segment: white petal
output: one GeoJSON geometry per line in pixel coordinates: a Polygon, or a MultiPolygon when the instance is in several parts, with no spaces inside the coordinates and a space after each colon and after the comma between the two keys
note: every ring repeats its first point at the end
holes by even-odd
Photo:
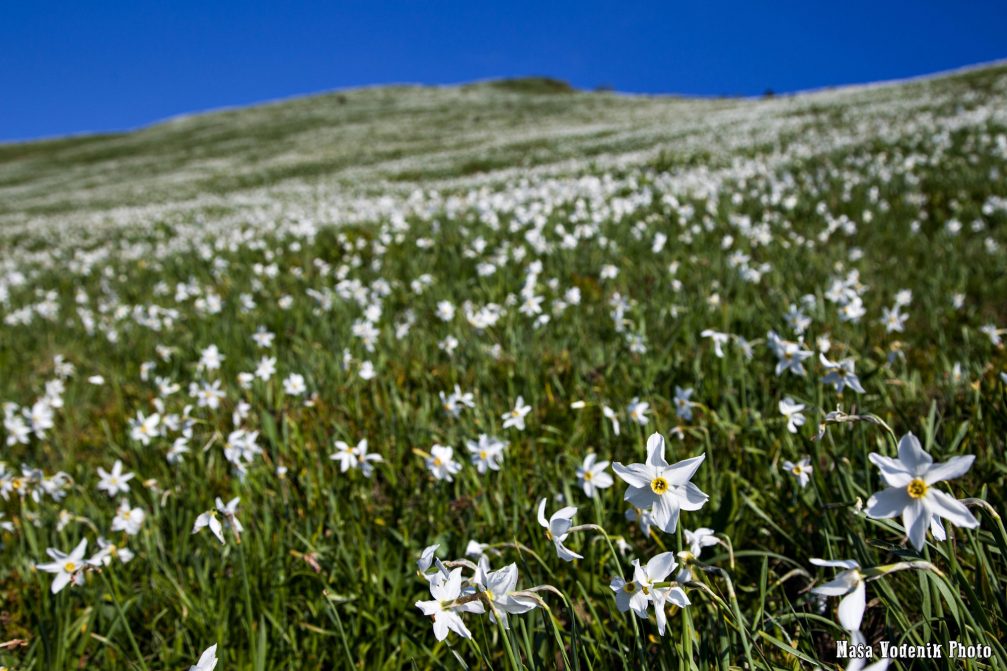
{"type": "Polygon", "coordinates": [[[689,481],[693,476],[705,459],[705,453],[698,456],[678,462],[667,469],[661,474],[672,484],[679,485],[683,485],[689,481]]]}
{"type": "Polygon", "coordinates": [[[904,487],[890,487],[871,496],[867,503],[866,514],[870,517],[877,519],[882,519],[894,517],[900,514],[912,501],[904,487]]]}
{"type": "Polygon", "coordinates": [[[663,436],[658,433],[654,433],[648,438],[647,445],[647,464],[653,467],[663,468],[668,466],[664,456],[665,452],[665,442],[663,436]]]}
{"type": "Polygon", "coordinates": [[[859,631],[866,605],[866,585],[860,581],[852,592],[841,600],[838,609],[838,619],[843,628],[849,631],[859,631]]]}
{"type": "Polygon", "coordinates": [[[927,484],[933,484],[942,481],[948,480],[962,476],[970,469],[975,459],[974,455],[965,455],[953,457],[945,462],[934,464],[926,471],[923,478],[927,484]]]}
{"type": "Polygon", "coordinates": [[[919,474],[925,472],[932,462],[932,457],[924,451],[918,439],[913,433],[909,432],[900,439],[898,446],[899,459],[910,473],[919,474]]]}
{"type": "Polygon", "coordinates": [[[924,500],[927,508],[935,515],[946,519],[956,526],[967,528],[974,528],[979,525],[978,521],[964,504],[944,492],[935,488],[929,490],[924,500]]]}
{"type": "Polygon", "coordinates": [[[623,481],[632,486],[641,488],[649,486],[653,476],[651,470],[643,464],[631,464],[627,466],[619,462],[616,462],[611,465],[615,472],[623,481]]]}

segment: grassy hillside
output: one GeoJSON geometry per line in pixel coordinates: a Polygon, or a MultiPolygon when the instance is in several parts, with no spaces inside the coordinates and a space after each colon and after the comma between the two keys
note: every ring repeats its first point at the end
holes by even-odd
{"type": "MultiPolygon", "coordinates": [[[[15,669],[183,669],[216,656],[219,669],[858,669],[837,652],[842,641],[869,643],[876,663],[885,644],[978,646],[959,666],[972,670],[1007,668],[1007,534],[1003,526],[1007,404],[1007,67],[995,66],[929,79],[757,100],[650,97],[574,91],[548,80],[362,89],[176,119],[133,132],[0,146],[0,666],[15,669]]],[[[913,659],[890,652],[887,669],[945,669],[948,659],[913,659]]]]}

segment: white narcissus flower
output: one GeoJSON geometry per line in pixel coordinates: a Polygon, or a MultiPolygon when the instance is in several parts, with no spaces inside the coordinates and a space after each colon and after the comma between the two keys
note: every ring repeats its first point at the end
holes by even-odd
{"type": "Polygon", "coordinates": [[[841,572],[831,581],[811,590],[815,594],[836,597],[840,596],[845,597],[839,602],[838,618],[842,627],[848,631],[853,632],[859,631],[866,605],[866,583],[858,563],[853,560],[825,560],[813,558],[809,561],[816,566],[841,568],[846,569],[841,572]]]}
{"type": "Polygon", "coordinates": [[[649,403],[640,401],[639,398],[635,398],[627,405],[627,413],[631,421],[641,426],[645,426],[649,421],[647,414],[649,411],[649,403]]]}
{"type": "Polygon", "coordinates": [[[214,644],[203,652],[196,664],[190,667],[189,671],[212,671],[216,668],[218,660],[216,654],[217,644],[214,644]]]}
{"type": "Polygon", "coordinates": [[[833,362],[827,359],[823,353],[819,355],[821,364],[825,367],[828,372],[822,379],[823,384],[831,384],[834,388],[836,392],[841,392],[845,386],[858,393],[866,393],[854,371],[855,365],[852,358],[848,358],[837,362],[833,362]]]}
{"type": "Polygon", "coordinates": [[[610,466],[610,461],[596,461],[596,455],[590,452],[585,458],[583,463],[577,470],[578,481],[587,497],[594,497],[598,489],[604,489],[610,487],[614,482],[613,477],[604,471],[610,466]]]}
{"type": "Polygon", "coordinates": [[[692,531],[684,528],[684,536],[685,542],[689,544],[691,553],[697,558],[701,555],[702,548],[717,545],[719,541],[714,534],[713,529],[702,527],[692,531]]]}
{"type": "Polygon", "coordinates": [[[526,405],[522,396],[518,396],[513,409],[502,415],[503,423],[503,428],[508,428],[513,427],[522,432],[525,428],[525,417],[531,412],[531,405],[526,405]]]}
{"type": "Polygon", "coordinates": [[[102,468],[98,466],[97,471],[100,478],[100,482],[97,486],[98,489],[106,491],[110,497],[114,497],[118,494],[128,492],[130,488],[127,482],[134,477],[134,473],[123,473],[123,466],[121,460],[116,460],[111,471],[107,472],[102,468]]]}
{"type": "Polygon", "coordinates": [[[659,433],[653,433],[647,441],[647,462],[626,465],[616,462],[612,466],[618,476],[629,485],[624,498],[637,508],[650,510],[656,526],[667,533],[673,533],[676,529],[680,510],[692,511],[701,509],[709,497],[690,481],[705,458],[705,454],[669,465],[665,458],[665,440],[659,433]]]}
{"type": "Polygon", "coordinates": [[[867,503],[866,514],[870,517],[880,519],[890,518],[900,515],[909,540],[918,551],[922,549],[928,527],[943,541],[944,528],[932,518],[946,519],[958,527],[975,528],[980,524],[964,504],[934,486],[939,482],[962,476],[969,470],[974,460],[974,455],[955,456],[945,462],[934,463],[932,457],[924,451],[915,435],[908,433],[900,439],[898,446],[898,459],[893,459],[873,452],[869,456],[870,460],[879,468],[888,488],[871,496],[867,503]]]}
{"type": "Polygon", "coordinates": [[[537,604],[532,598],[520,595],[515,595],[518,573],[516,564],[512,563],[504,568],[496,571],[491,571],[485,555],[480,558],[473,582],[481,588],[485,599],[490,603],[490,619],[495,622],[498,618],[505,628],[509,630],[508,614],[522,614],[535,608],[537,604]]]}
{"type": "Polygon", "coordinates": [[[112,522],[111,527],[112,531],[122,531],[129,535],[136,535],[139,531],[145,518],[145,511],[141,508],[131,508],[127,499],[123,499],[117,510],[116,515],[112,522]]]}
{"type": "Polygon", "coordinates": [[[723,358],[724,356],[723,345],[729,342],[730,335],[726,333],[715,331],[711,329],[704,329],[700,335],[704,338],[710,338],[713,343],[715,355],[719,358],[723,358]]]}
{"type": "Polygon", "coordinates": [[[810,464],[810,458],[806,456],[796,463],[786,460],[782,463],[785,470],[798,480],[800,487],[803,488],[808,484],[813,468],[810,464]]]}
{"type": "Polygon", "coordinates": [[[200,514],[194,524],[192,534],[198,533],[201,529],[208,527],[221,543],[225,542],[223,531],[224,525],[232,529],[236,539],[240,544],[240,538],[243,528],[236,516],[236,509],[240,499],[236,497],[225,505],[218,496],[215,500],[215,510],[208,511],[200,514]],[[218,513],[223,519],[223,525],[218,517],[218,513]]]}
{"type": "Polygon", "coordinates": [[[430,454],[425,461],[428,469],[436,480],[445,480],[449,482],[453,481],[453,475],[460,472],[462,465],[453,459],[453,448],[439,445],[435,445],[431,447],[430,454]]]}
{"type": "Polygon", "coordinates": [[[676,386],[674,400],[677,415],[684,420],[688,421],[692,421],[692,406],[691,397],[694,391],[692,388],[684,389],[680,387],[676,386]]]}
{"type": "Polygon", "coordinates": [[[602,409],[603,415],[611,422],[614,435],[619,436],[621,428],[617,413],[609,406],[603,406],[602,409]]]}
{"type": "Polygon", "coordinates": [[[666,604],[671,603],[681,607],[686,607],[691,603],[684,591],[676,585],[658,586],[657,583],[667,582],[668,578],[677,566],[673,553],[665,552],[651,558],[645,566],[641,566],[638,560],[634,560],[634,579],[628,582],[621,577],[614,577],[609,586],[615,592],[617,607],[622,613],[632,609],[638,617],[646,619],[649,605],[653,604],[660,636],[664,635],[667,621],[666,604]]]}
{"type": "Polygon", "coordinates": [[[428,601],[417,601],[415,605],[426,615],[432,617],[435,636],[439,642],[447,638],[449,631],[453,631],[463,638],[471,638],[471,634],[460,617],[459,612],[468,612],[479,613],[484,611],[480,601],[473,601],[460,606],[455,603],[461,595],[462,587],[462,568],[456,568],[446,575],[440,572],[436,573],[430,578],[429,587],[433,599],[428,601]]]}
{"type": "Polygon", "coordinates": [[[85,538],[68,554],[52,548],[47,549],[47,555],[54,561],[36,565],[37,569],[44,572],[55,574],[51,587],[51,593],[55,594],[59,592],[72,581],[78,585],[83,584],[83,572],[87,565],[84,559],[87,546],[87,539],[85,538]]]}
{"type": "Polygon", "coordinates": [[[802,426],[806,422],[806,418],[802,413],[805,408],[804,404],[795,402],[792,398],[788,396],[781,400],[778,405],[780,413],[787,419],[787,428],[790,433],[797,433],[798,427],[802,426]]]}
{"type": "Polygon", "coordinates": [[[545,510],[547,499],[543,498],[539,501],[538,512],[538,520],[541,526],[545,528],[547,538],[554,543],[559,558],[567,562],[584,557],[566,548],[563,542],[567,537],[568,532],[572,525],[571,518],[577,513],[577,508],[572,506],[565,507],[556,512],[547,520],[545,516],[545,510]]]}
{"type": "Polygon", "coordinates": [[[471,459],[480,474],[484,474],[489,470],[499,471],[503,458],[503,450],[507,446],[506,442],[486,434],[481,434],[477,441],[471,440],[466,440],[466,447],[470,454],[471,459]]]}

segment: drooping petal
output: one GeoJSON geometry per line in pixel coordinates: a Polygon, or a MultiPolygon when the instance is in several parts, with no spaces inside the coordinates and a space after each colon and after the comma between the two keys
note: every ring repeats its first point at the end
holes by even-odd
{"type": "Polygon", "coordinates": [[[549,523],[545,516],[545,509],[547,501],[547,498],[542,498],[539,503],[538,508],[538,521],[540,525],[548,529],[549,527],[549,523]]]}
{"type": "Polygon", "coordinates": [[[929,511],[935,515],[948,520],[956,526],[967,528],[974,528],[978,526],[979,522],[964,504],[946,493],[935,488],[930,488],[927,493],[924,502],[929,511]]]}
{"type": "Polygon", "coordinates": [[[58,572],[56,575],[51,586],[51,593],[55,594],[61,591],[70,581],[72,577],[71,574],[64,572],[58,572]]]}
{"type": "Polygon", "coordinates": [[[859,568],[859,563],[854,560],[827,560],[815,558],[811,558],[809,562],[816,566],[825,567],[832,567],[848,569],[859,568]]]}
{"type": "Polygon", "coordinates": [[[838,609],[838,618],[841,625],[848,631],[859,631],[866,606],[866,586],[864,582],[859,581],[854,590],[840,601],[838,609]]]}
{"type": "Polygon", "coordinates": [[[925,536],[930,522],[931,514],[921,500],[917,499],[911,502],[903,511],[902,516],[903,524],[906,530],[907,535],[911,543],[917,551],[921,550],[925,542],[925,536]]]}
{"type": "Polygon", "coordinates": [[[848,570],[841,573],[832,580],[812,589],[812,593],[819,594],[825,596],[842,596],[854,589],[860,580],[855,570],[848,570]]]}
{"type": "Polygon", "coordinates": [[[679,515],[679,507],[677,499],[673,495],[666,494],[661,496],[657,496],[653,505],[652,514],[656,525],[667,533],[674,533],[676,529],[679,515]]]}

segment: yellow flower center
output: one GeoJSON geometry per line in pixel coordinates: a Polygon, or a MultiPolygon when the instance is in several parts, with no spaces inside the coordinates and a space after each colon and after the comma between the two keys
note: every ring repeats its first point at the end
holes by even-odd
{"type": "Polygon", "coordinates": [[[802,473],[803,469],[800,465],[795,465],[791,468],[791,472],[795,475],[799,475],[802,473]]]}
{"type": "Polygon", "coordinates": [[[435,467],[439,467],[443,465],[443,464],[442,460],[438,457],[434,457],[433,462],[433,463],[435,467]]]}
{"type": "Polygon", "coordinates": [[[67,561],[63,568],[66,573],[74,573],[77,569],[77,565],[72,561],[67,561]]]}
{"type": "Polygon", "coordinates": [[[590,471],[586,471],[583,476],[584,480],[588,481],[592,480],[594,474],[590,471]]]}
{"type": "Polygon", "coordinates": [[[487,452],[484,450],[480,450],[479,455],[480,459],[486,460],[487,458],[487,452]]]}
{"type": "Polygon", "coordinates": [[[648,595],[649,595],[650,591],[648,587],[646,586],[642,586],[642,590],[643,594],[648,595]]]}
{"type": "Polygon", "coordinates": [[[633,582],[628,582],[624,584],[623,590],[628,593],[634,593],[636,590],[636,584],[633,582]]]}
{"type": "Polygon", "coordinates": [[[907,485],[906,490],[910,497],[914,499],[919,499],[924,497],[928,490],[928,485],[921,479],[915,478],[907,485]]]}
{"type": "Polygon", "coordinates": [[[653,479],[650,485],[653,492],[658,495],[662,495],[669,489],[669,485],[666,479],[662,477],[658,477],[653,479]]]}

